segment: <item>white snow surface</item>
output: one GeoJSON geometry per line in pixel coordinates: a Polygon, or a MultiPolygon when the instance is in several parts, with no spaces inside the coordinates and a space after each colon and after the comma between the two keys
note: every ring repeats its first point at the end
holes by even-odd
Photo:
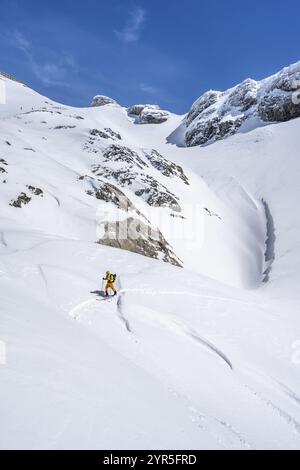
{"type": "MultiPolygon", "coordinates": [[[[0,165],[5,171],[0,173],[0,350],[7,352],[0,362],[0,449],[300,449],[300,292],[300,250],[299,189],[300,119],[243,132],[207,147],[181,148],[179,127],[184,116],[171,115],[164,124],[136,126],[125,109],[118,106],[78,109],[58,104],[5,77],[7,103],[0,106],[0,165]],[[78,177],[91,174],[90,167],[102,157],[83,151],[90,129],[108,127],[121,134],[122,144],[143,155],[144,150],[155,149],[166,158],[182,166],[191,184],[161,175],[155,168],[147,170],[179,198],[184,219],[170,216],[169,208],[151,208],[129,188],[123,191],[162,233],[185,266],[179,268],[129,252],[98,245],[96,228],[98,201],[87,195],[78,177]],[[102,276],[108,268],[117,273],[119,294],[116,300],[102,301],[92,292],[100,289],[102,276]],[[22,191],[32,197],[30,203],[19,208],[9,205],[22,191]],[[29,193],[27,185],[43,189],[43,197],[29,193]]],[[[103,140],[103,148],[112,143],[103,140]]]]}

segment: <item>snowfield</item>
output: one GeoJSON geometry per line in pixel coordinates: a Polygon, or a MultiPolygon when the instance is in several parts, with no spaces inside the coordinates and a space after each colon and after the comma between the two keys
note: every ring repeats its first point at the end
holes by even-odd
{"type": "Polygon", "coordinates": [[[5,355],[0,356],[0,449],[300,449],[300,231],[299,208],[300,202],[299,119],[245,131],[209,146],[183,148],[182,116],[170,115],[163,124],[139,124],[118,104],[79,109],[58,104],[11,80],[0,77],[5,82],[7,103],[0,106],[0,338],[5,355]],[[119,209],[88,194],[98,183],[92,170],[100,161],[103,180],[122,190],[137,210],[136,217],[146,218],[151,226],[158,228],[184,267],[180,267],[155,259],[96,243],[99,239],[99,217],[113,220],[119,209]],[[189,185],[176,175],[167,176],[144,159],[151,149],[182,168],[189,185]],[[143,162],[131,163],[103,160],[104,151],[111,145],[122,145],[136,153],[143,162]],[[106,302],[97,295],[106,269],[117,273],[119,296],[106,302]],[[135,190],[144,173],[166,197],[161,207],[151,206],[146,199],[148,192],[135,190]],[[109,130],[121,136],[101,137],[90,140],[90,129],[109,130]],[[128,168],[134,183],[116,181],[118,173],[128,168]],[[167,203],[171,193],[182,209],[178,213],[167,203]]]}

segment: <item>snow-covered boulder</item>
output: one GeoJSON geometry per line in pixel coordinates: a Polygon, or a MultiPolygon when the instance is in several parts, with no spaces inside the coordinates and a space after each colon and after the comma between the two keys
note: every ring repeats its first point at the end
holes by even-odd
{"type": "Polygon", "coordinates": [[[99,107],[110,104],[114,104],[114,105],[118,104],[115,100],[107,96],[103,95],[98,95],[94,97],[91,104],[92,107],[99,107]]]}
{"type": "Polygon", "coordinates": [[[127,109],[128,116],[136,116],[136,124],[159,124],[164,122],[168,119],[169,115],[168,111],[161,110],[159,105],[142,104],[138,104],[132,106],[127,109]]]}
{"type": "Polygon", "coordinates": [[[142,124],[160,124],[168,120],[169,114],[167,111],[164,111],[159,109],[155,109],[147,107],[145,107],[142,111],[139,116],[139,123],[142,124]]]}
{"type": "Polygon", "coordinates": [[[266,122],[283,122],[300,116],[300,100],[295,97],[297,90],[300,90],[300,62],[299,62],[260,82],[250,79],[244,81],[235,87],[224,92],[214,91],[208,91],[195,101],[186,117],[186,130],[185,141],[187,146],[202,145],[216,141],[237,133],[245,122],[252,118],[266,122]]]}
{"type": "Polygon", "coordinates": [[[145,108],[156,110],[160,110],[160,106],[159,105],[143,104],[135,104],[137,105],[130,106],[127,110],[127,111],[129,115],[140,116],[140,115],[145,108]]]}

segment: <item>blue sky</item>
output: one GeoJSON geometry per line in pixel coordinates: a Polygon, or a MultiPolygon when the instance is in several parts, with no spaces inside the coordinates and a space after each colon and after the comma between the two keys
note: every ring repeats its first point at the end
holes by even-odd
{"type": "Polygon", "coordinates": [[[0,0],[0,70],[10,73],[41,93],[58,101],[77,106],[87,106],[95,94],[107,94],[125,105],[141,102],[159,103],[163,107],[179,113],[184,113],[196,98],[208,89],[225,89],[249,77],[261,79],[300,59],[299,32],[300,4],[298,0],[254,0],[247,2],[236,0],[88,0],[81,1],[61,0],[0,0]]]}

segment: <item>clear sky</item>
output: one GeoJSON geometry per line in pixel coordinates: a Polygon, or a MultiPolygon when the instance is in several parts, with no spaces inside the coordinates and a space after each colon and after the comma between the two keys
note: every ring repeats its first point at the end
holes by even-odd
{"type": "Polygon", "coordinates": [[[253,0],[249,2],[241,0],[46,0],[0,0],[0,69],[13,75],[41,93],[58,101],[77,106],[87,106],[95,94],[110,95],[124,105],[146,102],[156,103],[175,112],[184,113],[196,98],[208,89],[226,89],[249,77],[261,79],[300,59],[299,34],[300,0],[253,0]]]}

